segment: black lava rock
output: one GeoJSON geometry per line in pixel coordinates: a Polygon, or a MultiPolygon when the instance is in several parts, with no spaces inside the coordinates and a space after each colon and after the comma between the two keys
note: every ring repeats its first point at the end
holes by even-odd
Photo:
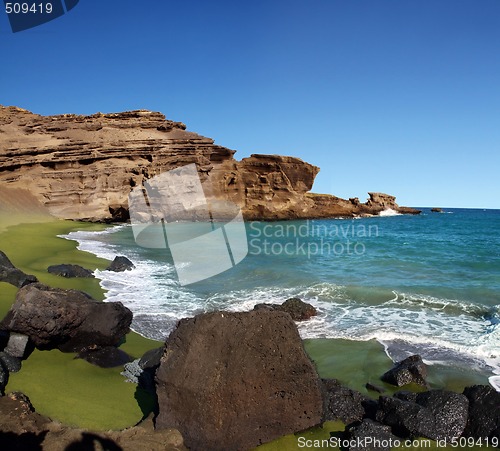
{"type": "Polygon", "coordinates": [[[125,352],[113,346],[108,346],[92,349],[85,349],[80,351],[77,356],[82,359],[83,359],[92,364],[104,368],[111,368],[121,366],[132,361],[132,358],[125,352]]]}
{"type": "Polygon", "coordinates": [[[352,426],[348,428],[348,440],[354,444],[349,447],[349,451],[359,450],[368,451],[391,451],[391,445],[396,443],[399,439],[394,435],[393,435],[389,426],[385,426],[370,419],[365,419],[360,423],[352,426]]]}
{"type": "Polygon", "coordinates": [[[500,392],[495,391],[492,387],[481,385],[477,385],[465,388],[463,393],[469,401],[469,412],[467,424],[463,435],[467,437],[473,437],[479,439],[492,438],[496,437],[500,440],[500,392]]]}
{"type": "Polygon", "coordinates": [[[377,421],[392,427],[392,432],[401,437],[424,437],[436,440],[445,439],[449,441],[461,435],[467,423],[468,409],[468,399],[463,395],[445,390],[434,390],[418,394],[414,398],[413,394],[401,393],[396,397],[381,397],[379,401],[379,409],[376,415],[377,421]]]}
{"type": "Polygon", "coordinates": [[[385,373],[381,378],[385,382],[399,387],[411,383],[415,383],[423,386],[427,386],[426,378],[427,376],[427,367],[424,363],[419,355],[413,355],[397,363],[393,368],[385,373]]]}
{"type": "Polygon", "coordinates": [[[89,270],[78,265],[66,264],[62,264],[58,265],[54,265],[50,266],[47,269],[49,273],[68,278],[73,278],[77,277],[86,278],[94,278],[93,272],[89,270]]]}
{"type": "Polygon", "coordinates": [[[134,264],[127,258],[123,256],[117,256],[113,261],[106,269],[107,271],[122,272],[135,268],[134,264]]]}
{"type": "Polygon", "coordinates": [[[5,352],[0,352],[0,365],[2,365],[9,373],[21,371],[21,360],[22,359],[12,356],[5,352]]]}
{"type": "Polygon", "coordinates": [[[346,424],[349,424],[361,420],[366,417],[370,417],[370,411],[373,409],[375,401],[374,401],[357,391],[344,386],[335,379],[322,379],[322,391],[324,407],[324,421],[333,420],[340,420],[346,424]]]}

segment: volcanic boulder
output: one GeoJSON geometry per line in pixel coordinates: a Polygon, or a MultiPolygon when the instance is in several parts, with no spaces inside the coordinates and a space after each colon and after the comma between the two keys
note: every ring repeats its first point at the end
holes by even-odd
{"type": "Polygon", "coordinates": [[[135,268],[134,264],[126,257],[122,256],[116,256],[114,260],[111,263],[106,269],[107,271],[122,272],[133,269],[135,268]]]}
{"type": "Polygon", "coordinates": [[[284,435],[306,429],[320,423],[322,416],[322,403],[319,379],[314,366],[306,354],[296,327],[288,314],[263,309],[244,313],[215,312],[181,320],[166,342],[166,348],[156,375],[159,412],[156,423],[157,428],[175,427],[181,431],[187,447],[193,450],[246,450],[284,435]]]}
{"type": "Polygon", "coordinates": [[[500,440],[500,392],[495,391],[492,387],[481,385],[475,385],[465,389],[463,393],[469,400],[469,412],[468,421],[463,435],[468,437],[483,438],[496,438],[500,440]]]}
{"type": "Polygon", "coordinates": [[[379,400],[379,409],[376,414],[377,421],[390,426],[395,434],[402,437],[424,437],[436,440],[445,439],[449,441],[460,436],[463,432],[467,423],[468,411],[468,400],[464,395],[444,390],[433,390],[405,397],[409,400],[381,396],[379,400]]]}
{"type": "Polygon", "coordinates": [[[49,349],[58,348],[64,352],[79,351],[85,348],[117,345],[129,329],[132,319],[132,312],[119,302],[107,303],[96,301],[87,294],[76,290],[66,290],[49,287],[39,283],[26,285],[18,291],[14,304],[0,324],[0,329],[23,334],[29,337],[36,347],[43,349],[49,349]]]}
{"type": "Polygon", "coordinates": [[[68,264],[62,264],[58,265],[53,265],[48,267],[47,271],[52,274],[68,278],[80,277],[85,278],[93,278],[94,276],[93,272],[89,270],[78,265],[68,264]]]}
{"type": "Polygon", "coordinates": [[[385,382],[399,387],[411,383],[415,383],[423,386],[427,386],[426,378],[427,376],[427,368],[419,355],[413,355],[397,363],[394,367],[385,373],[381,378],[385,382]]]}
{"type": "Polygon", "coordinates": [[[368,416],[371,411],[376,411],[376,402],[356,391],[342,385],[335,379],[322,379],[322,384],[324,404],[324,420],[341,420],[343,423],[348,424],[359,421],[368,416]]]}

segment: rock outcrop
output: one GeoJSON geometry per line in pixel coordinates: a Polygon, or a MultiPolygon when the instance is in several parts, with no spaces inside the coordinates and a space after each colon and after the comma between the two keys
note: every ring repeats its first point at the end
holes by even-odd
{"type": "Polygon", "coordinates": [[[450,441],[454,438],[460,437],[466,427],[468,416],[468,399],[465,395],[443,390],[433,390],[417,394],[411,393],[408,398],[400,397],[379,397],[379,409],[376,414],[377,421],[390,426],[395,434],[401,437],[424,437],[436,440],[445,440],[450,441]]]}
{"type": "Polygon", "coordinates": [[[322,379],[322,385],[324,408],[324,420],[339,420],[348,425],[352,423],[375,414],[377,407],[374,401],[358,392],[340,384],[336,379],[322,379]]]}
{"type": "Polygon", "coordinates": [[[298,298],[289,298],[284,303],[280,304],[261,303],[254,306],[254,310],[265,309],[277,311],[281,311],[287,313],[291,316],[294,321],[302,321],[310,319],[312,316],[316,316],[317,312],[316,308],[312,305],[303,301],[298,298]]]}
{"type": "Polygon", "coordinates": [[[427,367],[419,355],[412,355],[402,361],[395,364],[395,366],[385,373],[381,378],[384,382],[400,387],[407,384],[414,383],[424,386],[427,386],[426,378],[427,376],[427,367]]]}
{"type": "Polygon", "coordinates": [[[122,256],[116,256],[114,260],[111,263],[106,269],[107,271],[122,272],[133,269],[135,268],[134,264],[126,257],[122,256]]]}
{"type": "Polygon", "coordinates": [[[86,348],[112,346],[117,345],[129,329],[132,319],[132,312],[119,302],[104,303],[95,300],[81,291],[52,288],[39,283],[34,283],[21,288],[17,293],[15,302],[5,317],[0,323],[0,329],[23,334],[29,337],[36,347],[43,349],[52,349],[57,348],[65,352],[80,351],[86,348]]]}
{"type": "Polygon", "coordinates": [[[468,421],[463,435],[467,437],[473,437],[477,439],[496,438],[500,444],[500,392],[496,392],[493,388],[487,386],[475,385],[465,389],[463,393],[469,401],[469,412],[468,421]]]}
{"type": "Polygon", "coordinates": [[[216,312],[181,320],[166,342],[166,348],[156,375],[159,412],[156,421],[156,428],[172,427],[180,430],[190,450],[246,450],[284,435],[300,431],[319,424],[322,417],[322,402],[319,377],[314,366],[305,352],[296,326],[288,314],[262,309],[255,311],[240,313],[216,312]]]}
{"type": "Polygon", "coordinates": [[[160,113],[142,110],[110,114],[41,116],[16,107],[0,107],[0,183],[3,187],[29,190],[55,217],[101,221],[124,221],[128,219],[128,195],[133,188],[142,185],[144,181],[164,172],[187,164],[196,163],[201,179],[210,182],[215,197],[233,202],[240,206],[246,219],[278,219],[319,218],[373,214],[389,208],[402,213],[417,213],[417,210],[397,206],[394,196],[378,193],[370,193],[370,199],[364,204],[356,198],[345,200],[334,196],[309,193],[319,168],[297,158],[274,155],[253,155],[240,161],[234,159],[234,151],[215,144],[213,140],[188,131],[184,124],[168,120],[160,113]]]}
{"type": "Polygon", "coordinates": [[[68,278],[80,277],[83,278],[94,278],[93,272],[89,270],[78,265],[68,264],[60,264],[58,265],[52,265],[47,268],[47,271],[52,274],[68,278]]]}

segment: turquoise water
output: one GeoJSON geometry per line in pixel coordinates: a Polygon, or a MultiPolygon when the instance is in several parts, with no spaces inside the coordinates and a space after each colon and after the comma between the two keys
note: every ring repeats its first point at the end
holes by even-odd
{"type": "Polygon", "coordinates": [[[361,341],[376,339],[383,343],[390,358],[397,359],[418,351],[429,362],[477,369],[487,373],[500,373],[500,210],[451,209],[441,214],[424,209],[421,216],[392,216],[357,219],[246,223],[249,253],[243,261],[222,274],[192,285],[180,286],[170,254],[164,249],[144,249],[136,245],[130,225],[114,227],[102,232],[75,232],[68,237],[77,240],[81,249],[90,251],[102,257],[111,258],[118,254],[127,256],[137,265],[135,270],[125,273],[99,272],[109,300],[120,300],[134,312],[134,329],[144,335],[160,339],[166,337],[180,318],[215,309],[248,310],[260,302],[280,303],[292,296],[297,296],[317,307],[319,315],[311,320],[298,325],[303,338],[344,338],[361,341]]]}

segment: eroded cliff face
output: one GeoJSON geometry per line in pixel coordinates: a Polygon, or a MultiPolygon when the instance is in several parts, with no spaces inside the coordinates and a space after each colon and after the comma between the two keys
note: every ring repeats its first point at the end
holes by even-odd
{"type": "Polygon", "coordinates": [[[195,162],[202,181],[209,181],[215,197],[231,201],[241,206],[245,219],[274,219],[317,218],[376,214],[388,208],[405,213],[418,213],[415,210],[397,206],[394,196],[371,192],[368,202],[360,203],[358,199],[343,200],[334,196],[309,193],[319,168],[297,158],[274,155],[256,155],[237,161],[234,157],[235,151],[215,144],[213,140],[188,131],[184,124],[167,120],[163,114],[144,110],[110,114],[41,116],[19,108],[0,106],[0,188],[26,189],[55,216],[60,218],[99,221],[127,220],[128,216],[128,196],[131,190],[158,174],[195,162]]]}

